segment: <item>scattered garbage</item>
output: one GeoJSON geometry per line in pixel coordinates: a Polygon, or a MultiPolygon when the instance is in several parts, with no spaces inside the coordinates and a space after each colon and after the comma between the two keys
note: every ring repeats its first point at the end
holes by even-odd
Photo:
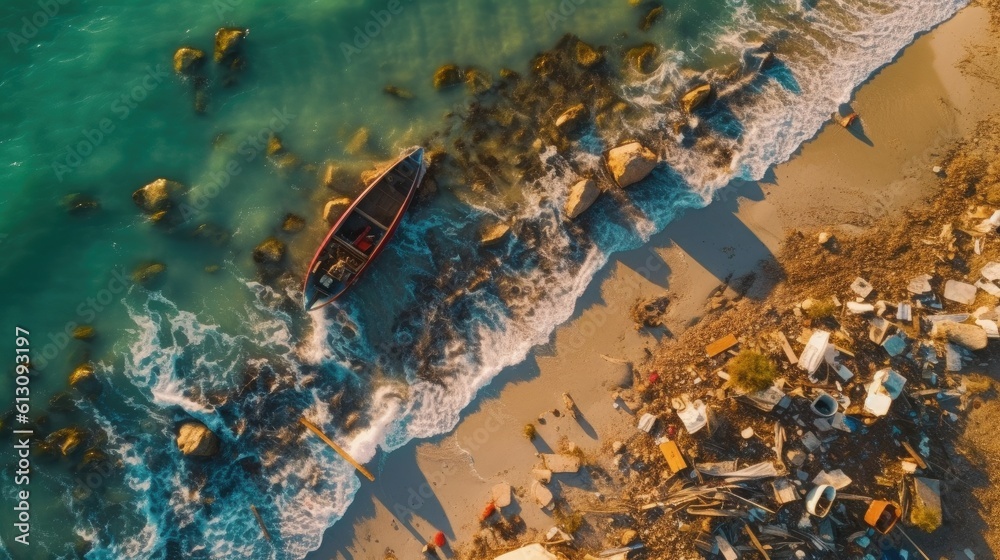
{"type": "Polygon", "coordinates": [[[648,434],[653,430],[656,424],[657,420],[656,416],[646,413],[639,419],[638,425],[638,429],[648,434]]]}
{"type": "Polygon", "coordinates": [[[738,345],[738,340],[732,333],[706,346],[706,353],[710,358],[718,355],[738,345]]]}
{"type": "Polygon", "coordinates": [[[932,292],[932,288],[930,281],[933,277],[927,274],[925,274],[911,279],[907,287],[909,292],[918,295],[926,294],[932,292]]]}
{"type": "Polygon", "coordinates": [[[541,544],[535,543],[523,547],[494,558],[494,560],[557,560],[557,556],[551,553],[541,544]]]}

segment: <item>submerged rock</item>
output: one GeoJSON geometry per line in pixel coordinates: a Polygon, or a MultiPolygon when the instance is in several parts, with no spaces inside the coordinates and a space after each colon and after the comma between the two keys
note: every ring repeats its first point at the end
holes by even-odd
{"type": "Polygon", "coordinates": [[[274,237],[270,237],[265,240],[254,249],[253,254],[253,260],[259,264],[276,264],[282,261],[285,253],[286,247],[284,243],[274,237]]]}
{"type": "Polygon", "coordinates": [[[585,179],[578,182],[571,187],[569,195],[567,199],[565,210],[567,218],[574,219],[578,217],[594,203],[600,194],[600,190],[593,179],[585,179]]]}
{"type": "Polygon", "coordinates": [[[320,181],[323,186],[327,188],[334,188],[337,170],[337,166],[333,162],[328,162],[324,167],[320,175],[320,181]]]}
{"type": "Polygon", "coordinates": [[[204,63],[206,56],[203,50],[190,47],[181,47],[174,52],[173,59],[173,68],[176,73],[188,75],[195,74],[201,67],[204,63]]]}
{"type": "Polygon", "coordinates": [[[166,268],[165,264],[158,262],[151,262],[140,265],[133,271],[132,276],[133,281],[140,284],[147,285],[151,283],[159,277],[165,272],[166,268]]]}
{"type": "Polygon", "coordinates": [[[160,212],[168,210],[172,204],[172,197],[182,191],[184,187],[180,183],[162,178],[160,178],[135,191],[132,196],[134,202],[138,206],[145,212],[149,214],[156,214],[160,212]]]}
{"type": "Polygon", "coordinates": [[[281,229],[287,233],[296,233],[304,229],[306,223],[305,219],[295,214],[289,213],[284,218],[281,229]]]}
{"type": "Polygon", "coordinates": [[[493,82],[492,78],[489,73],[474,67],[470,67],[465,72],[465,81],[468,91],[474,95],[485,92],[492,88],[493,82]]]}
{"type": "Polygon", "coordinates": [[[619,186],[626,187],[639,182],[651,173],[658,163],[656,154],[638,142],[632,142],[614,148],[608,152],[607,165],[619,186]]]}
{"type": "Polygon", "coordinates": [[[664,12],[664,6],[657,6],[652,8],[649,12],[647,12],[640,22],[639,27],[641,31],[648,31],[662,16],[664,12]]]}
{"type": "Polygon", "coordinates": [[[73,338],[80,340],[88,340],[93,339],[96,335],[96,331],[92,326],[88,325],[82,325],[75,328],[72,334],[73,338]]]}
{"type": "Polygon", "coordinates": [[[604,58],[602,53],[590,45],[582,41],[577,41],[575,56],[578,65],[585,68],[591,68],[601,63],[604,58]]]}
{"type": "Polygon", "coordinates": [[[80,428],[72,427],[59,430],[49,435],[45,441],[50,445],[58,449],[64,457],[72,454],[88,437],[88,433],[80,428]]]}
{"type": "Polygon", "coordinates": [[[350,155],[356,155],[363,151],[367,146],[369,141],[370,135],[369,129],[365,127],[361,127],[353,135],[345,147],[345,151],[350,155]]]}
{"type": "Polygon", "coordinates": [[[238,54],[242,46],[243,41],[247,34],[247,30],[239,28],[219,28],[215,34],[214,49],[214,60],[220,63],[232,61],[238,54]]]}
{"type": "Polygon", "coordinates": [[[351,204],[351,199],[344,197],[340,197],[328,201],[325,206],[323,212],[323,218],[331,226],[340,218],[343,213],[351,204]]]}
{"type": "Polygon", "coordinates": [[[183,454],[187,456],[208,457],[213,456],[217,454],[220,446],[218,437],[204,425],[198,422],[187,422],[180,427],[176,442],[178,447],[183,454]]]}
{"type": "Polygon", "coordinates": [[[454,86],[462,82],[462,73],[459,67],[454,64],[447,64],[442,66],[436,71],[433,80],[435,89],[441,89],[454,86]]]}
{"type": "Polygon", "coordinates": [[[395,98],[406,100],[413,99],[414,95],[410,91],[393,85],[389,85],[384,88],[383,92],[395,98]]]}
{"type": "Polygon", "coordinates": [[[589,118],[590,114],[587,108],[584,104],[580,103],[570,108],[561,114],[557,119],[555,124],[563,133],[568,135],[577,133],[586,123],[589,118]]]}
{"type": "Polygon", "coordinates": [[[687,113],[691,113],[705,104],[713,92],[713,87],[709,84],[703,84],[693,88],[684,94],[680,101],[682,109],[687,113]]]}
{"type": "Polygon", "coordinates": [[[90,211],[99,209],[100,205],[97,200],[86,195],[78,193],[73,193],[63,198],[63,204],[67,209],[70,214],[81,214],[90,211]]]}
{"type": "Polygon", "coordinates": [[[71,387],[85,391],[94,388],[97,382],[93,365],[89,363],[83,363],[76,367],[71,373],[69,377],[69,383],[71,387]]]}

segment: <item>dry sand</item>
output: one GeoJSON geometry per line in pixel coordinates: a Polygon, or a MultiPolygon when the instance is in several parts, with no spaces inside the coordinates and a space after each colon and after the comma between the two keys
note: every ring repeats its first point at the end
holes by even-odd
{"type": "MultiPolygon", "coordinates": [[[[775,252],[787,228],[825,228],[846,233],[888,219],[929,193],[937,182],[931,170],[950,142],[968,133],[1000,101],[1000,60],[985,8],[971,7],[919,39],[896,60],[859,88],[851,107],[861,115],[861,127],[853,133],[829,124],[789,162],[777,167],[765,180],[726,189],[709,207],[687,213],[653,238],[644,248],[614,256],[579,301],[573,318],[557,330],[550,345],[536,349],[526,362],[503,372],[481,395],[454,432],[429,441],[415,442],[372,463],[378,482],[364,485],[345,517],[326,533],[323,546],[309,559],[382,559],[390,549],[401,559],[421,558],[420,547],[439,529],[453,542],[468,541],[478,530],[478,515],[489,500],[491,486],[509,481],[518,492],[513,509],[523,517],[529,529],[543,532],[555,523],[527,497],[537,453],[557,448],[566,438],[586,450],[597,450],[634,434],[635,418],[612,406],[612,367],[600,354],[640,361],[665,332],[636,332],[627,314],[636,298],[669,293],[673,300],[668,314],[669,332],[679,332],[703,313],[708,296],[725,278],[750,273],[775,252]],[[546,424],[537,425],[540,413],[562,407],[562,392],[571,393],[581,412],[579,420],[545,414],[546,424]],[[521,433],[528,421],[539,426],[539,438],[532,444],[521,433]]],[[[564,492],[585,492],[572,476],[553,486],[564,492]]],[[[449,547],[442,556],[454,557],[449,547]]]]}

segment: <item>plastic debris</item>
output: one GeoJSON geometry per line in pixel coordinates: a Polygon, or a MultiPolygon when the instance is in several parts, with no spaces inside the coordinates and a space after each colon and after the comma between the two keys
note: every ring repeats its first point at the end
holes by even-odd
{"type": "Polygon", "coordinates": [[[911,293],[919,295],[929,293],[933,290],[932,289],[930,282],[933,276],[926,274],[913,278],[909,281],[907,289],[911,293]]]}
{"type": "Polygon", "coordinates": [[[727,462],[697,464],[696,469],[704,475],[719,477],[724,477],[728,479],[753,479],[775,477],[779,475],[772,462],[763,462],[741,469],[736,469],[736,461],[725,461],[727,462]]]}
{"type": "Polygon", "coordinates": [[[821,392],[810,405],[811,410],[820,417],[828,418],[833,416],[838,411],[839,403],[831,396],[825,392],[821,392]]]}
{"type": "Polygon", "coordinates": [[[815,373],[823,361],[829,343],[830,333],[826,331],[818,330],[813,333],[808,342],[799,359],[798,366],[810,374],[815,373]]]}
{"type": "Polygon", "coordinates": [[[830,511],[836,496],[836,489],[830,485],[818,485],[811,489],[807,494],[805,499],[806,503],[806,510],[812,515],[819,518],[825,517],[830,511]]]}
{"type": "Polygon", "coordinates": [[[688,402],[686,407],[677,411],[678,416],[684,425],[689,434],[697,433],[708,425],[710,420],[710,412],[704,403],[700,399],[693,402],[688,402]]]}
{"type": "Polygon", "coordinates": [[[888,338],[883,342],[882,346],[891,357],[895,357],[900,355],[906,350],[907,342],[906,336],[901,330],[894,335],[888,338]]]}
{"type": "Polygon", "coordinates": [[[863,299],[868,297],[874,289],[872,285],[865,279],[857,277],[850,286],[851,290],[863,299]]]}
{"type": "Polygon", "coordinates": [[[900,321],[908,322],[912,320],[912,305],[906,302],[898,302],[896,316],[900,321]]]}
{"type": "Polygon", "coordinates": [[[728,541],[722,535],[716,535],[715,540],[720,554],[727,560],[738,560],[739,556],[736,551],[728,541]]]}
{"type": "Polygon", "coordinates": [[[706,346],[706,354],[711,358],[728,350],[738,344],[738,341],[734,334],[730,334],[706,346]]]}
{"type": "Polygon", "coordinates": [[[776,385],[769,388],[755,393],[746,394],[742,396],[740,400],[744,400],[755,407],[765,412],[771,412],[777,406],[782,405],[783,401],[787,399],[787,395],[780,389],[776,385]]]}
{"type": "Polygon", "coordinates": [[[806,432],[802,438],[802,443],[810,453],[814,451],[819,448],[822,442],[818,439],[816,435],[811,432],[806,432]]]}
{"type": "Polygon", "coordinates": [[[851,484],[852,480],[840,469],[829,471],[822,471],[813,479],[813,483],[819,485],[828,485],[833,487],[837,490],[841,490],[851,484]]]}
{"type": "Polygon", "coordinates": [[[688,468],[688,463],[675,440],[667,440],[658,445],[667,462],[668,468],[675,473],[688,468]]]}
{"type": "Polygon", "coordinates": [[[854,302],[848,302],[846,305],[849,312],[856,314],[863,314],[872,312],[875,310],[875,306],[871,304],[854,302]]]}
{"type": "Polygon", "coordinates": [[[888,411],[893,401],[900,395],[907,379],[891,369],[884,369],[876,372],[868,391],[864,406],[864,411],[875,416],[884,416],[888,411]]]}
{"type": "Polygon", "coordinates": [[[996,210],[989,218],[985,219],[977,225],[974,228],[981,233],[988,233],[997,229],[1000,225],[1000,210],[996,210]]]}
{"type": "Polygon", "coordinates": [[[988,281],[980,279],[974,285],[978,288],[994,296],[1000,296],[1000,287],[999,287],[991,281],[988,281]]]}
{"type": "Polygon", "coordinates": [[[976,286],[963,282],[955,280],[949,280],[945,283],[944,292],[944,298],[956,302],[966,304],[971,304],[975,301],[976,293],[976,286]]]}
{"type": "Polygon", "coordinates": [[[657,417],[649,413],[645,413],[639,420],[638,425],[638,429],[646,433],[650,433],[654,428],[657,421],[657,417]]]}
{"type": "Polygon", "coordinates": [[[845,383],[854,377],[854,373],[850,369],[843,365],[839,365],[837,369],[837,374],[845,383]]]}
{"type": "Polygon", "coordinates": [[[991,320],[984,319],[980,319],[975,321],[976,324],[985,330],[988,338],[1000,338],[1000,329],[995,321],[991,320]]]}
{"type": "Polygon", "coordinates": [[[745,439],[749,439],[753,437],[755,432],[753,428],[752,427],[748,427],[741,431],[741,436],[745,439]]]}
{"type": "Polygon", "coordinates": [[[557,560],[556,556],[548,551],[540,544],[535,543],[507,553],[497,557],[493,560],[557,560]]]}
{"type": "Polygon", "coordinates": [[[798,494],[796,488],[788,478],[778,478],[772,482],[775,498],[779,505],[783,505],[787,503],[793,502],[798,500],[798,494]]]}

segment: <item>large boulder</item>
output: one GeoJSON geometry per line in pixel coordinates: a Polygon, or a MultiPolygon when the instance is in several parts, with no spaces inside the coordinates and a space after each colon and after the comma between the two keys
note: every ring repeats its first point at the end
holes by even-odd
{"type": "Polygon", "coordinates": [[[639,73],[648,74],[655,70],[656,66],[656,60],[659,53],[659,48],[650,42],[630,49],[625,52],[625,61],[639,73]]]}
{"type": "Polygon", "coordinates": [[[610,150],[607,157],[607,165],[619,186],[626,187],[639,182],[651,173],[658,163],[657,155],[638,142],[631,142],[610,150]]]}
{"type": "Polygon", "coordinates": [[[988,338],[985,330],[979,326],[951,321],[941,321],[934,324],[931,335],[937,338],[942,338],[954,344],[970,350],[981,350],[987,347],[988,342],[988,338]]]}
{"type": "Polygon", "coordinates": [[[208,457],[213,456],[219,452],[219,438],[204,425],[198,422],[188,422],[181,425],[179,430],[176,442],[179,449],[185,456],[208,457]]]}
{"type": "Polygon", "coordinates": [[[682,109],[687,113],[691,113],[706,103],[713,92],[713,87],[709,84],[702,84],[691,89],[682,96],[680,101],[682,109]]]}
{"type": "Polygon", "coordinates": [[[502,242],[510,232],[511,228],[510,224],[501,222],[487,226],[481,233],[480,238],[480,246],[489,246],[496,245],[502,242]]]}
{"type": "Polygon", "coordinates": [[[450,87],[458,84],[462,82],[462,73],[459,67],[453,64],[447,64],[440,67],[435,73],[433,82],[436,89],[440,89],[450,87]]]}
{"type": "Polygon", "coordinates": [[[186,47],[181,47],[175,51],[173,58],[173,66],[176,73],[189,75],[197,72],[204,63],[206,55],[202,50],[196,48],[186,47]]]}
{"type": "Polygon", "coordinates": [[[571,187],[567,200],[565,210],[566,216],[570,219],[574,219],[578,217],[594,203],[600,194],[600,190],[593,179],[585,179],[578,182],[571,187]]]}
{"type": "Polygon", "coordinates": [[[71,373],[69,377],[69,382],[70,386],[86,391],[95,387],[97,383],[95,375],[95,369],[91,363],[83,363],[76,367],[71,373]]]}
{"type": "Polygon", "coordinates": [[[558,129],[565,134],[569,135],[578,132],[586,123],[590,115],[589,111],[585,105],[581,103],[571,107],[561,114],[557,119],[555,124],[558,129]]]}
{"type": "Polygon", "coordinates": [[[219,28],[215,34],[214,49],[214,60],[221,63],[230,61],[237,56],[241,48],[243,41],[247,34],[247,30],[239,28],[219,28]]]}
{"type": "Polygon", "coordinates": [[[323,212],[323,218],[328,224],[332,225],[340,218],[343,213],[351,204],[351,199],[344,197],[341,197],[332,199],[326,203],[323,212]]]}
{"type": "Polygon", "coordinates": [[[133,281],[140,284],[147,285],[154,283],[166,270],[166,265],[160,262],[153,261],[141,264],[133,271],[132,276],[133,281]]]}
{"type": "Polygon", "coordinates": [[[149,214],[155,214],[159,212],[168,210],[171,205],[171,198],[184,189],[180,183],[162,178],[160,178],[135,191],[132,196],[134,202],[145,212],[149,214]]]}

